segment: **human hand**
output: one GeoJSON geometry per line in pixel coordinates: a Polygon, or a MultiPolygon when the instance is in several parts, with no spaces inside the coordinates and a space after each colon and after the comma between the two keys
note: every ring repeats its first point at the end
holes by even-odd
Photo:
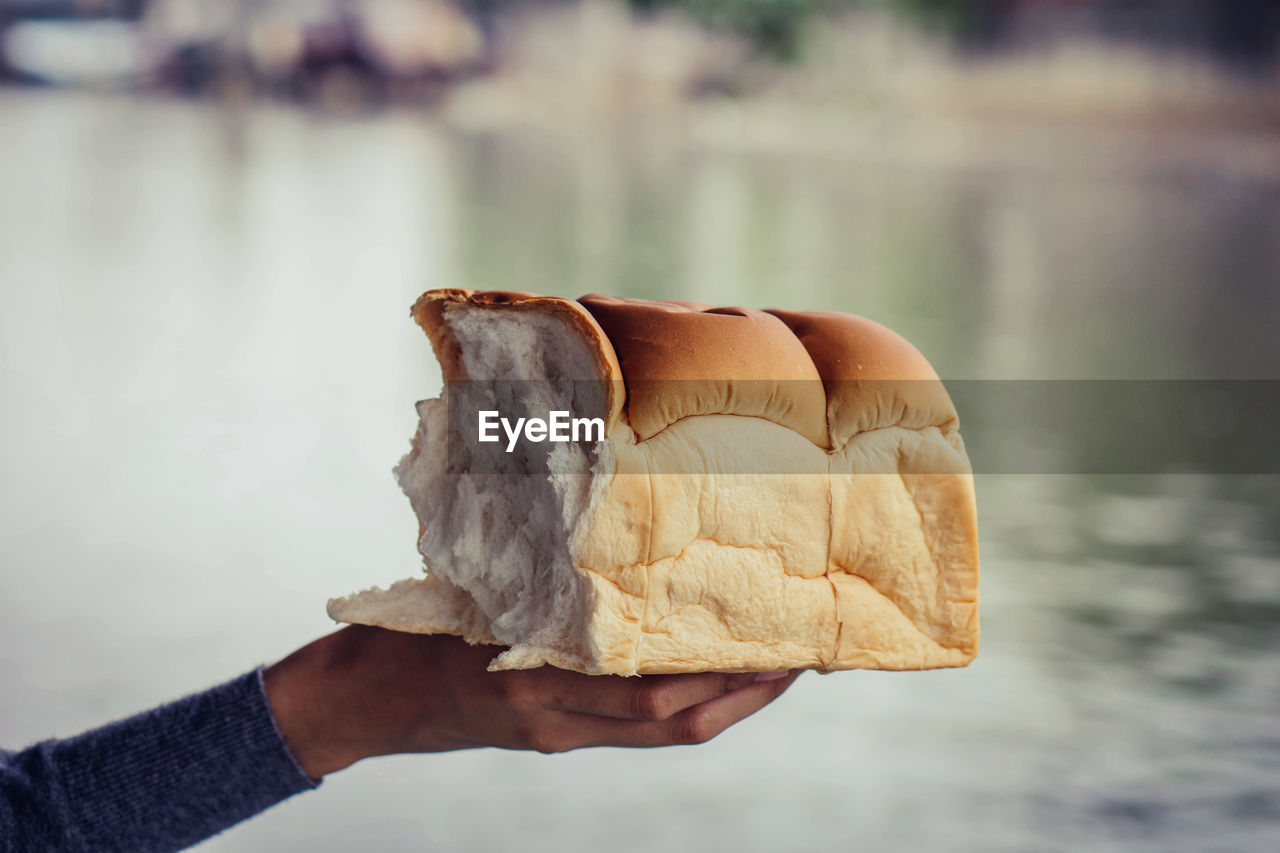
{"type": "Polygon", "coordinates": [[[264,678],[269,703],[288,745],[304,771],[315,780],[371,756],[398,753],[436,752],[488,746],[553,753],[591,746],[648,747],[703,743],[773,701],[795,681],[801,671],[755,674],[705,673],[632,677],[590,676],[546,666],[531,670],[486,671],[498,647],[469,645],[459,638],[443,635],[416,635],[352,625],[316,641],[266,670],[264,678]]]}

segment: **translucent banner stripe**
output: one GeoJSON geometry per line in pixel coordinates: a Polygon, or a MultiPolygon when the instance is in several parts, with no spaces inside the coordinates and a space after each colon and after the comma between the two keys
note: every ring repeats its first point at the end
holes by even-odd
{"type": "MultiPolygon", "coordinates": [[[[958,470],[956,426],[975,474],[1280,474],[1280,380],[952,380],[945,383],[954,411],[939,394],[937,382],[883,380],[839,383],[809,383],[708,379],[631,383],[627,403],[649,407],[647,421],[663,425],[656,432],[617,444],[622,471],[652,475],[703,473],[709,468],[721,474],[822,474],[834,470],[868,474],[952,474],[958,470]],[[829,446],[816,445],[811,436],[825,432],[829,446]]],[[[448,382],[441,403],[420,403],[420,411],[435,411],[436,446],[449,454],[450,471],[543,476],[551,453],[592,452],[591,438],[610,420],[604,384],[592,381],[530,381],[448,382]]],[[[576,465],[557,465],[566,474],[582,469],[576,465]]]]}

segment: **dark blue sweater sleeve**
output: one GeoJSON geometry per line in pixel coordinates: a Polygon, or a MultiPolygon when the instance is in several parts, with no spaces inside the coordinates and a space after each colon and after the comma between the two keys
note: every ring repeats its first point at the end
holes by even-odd
{"type": "Polygon", "coordinates": [[[304,776],[277,729],[263,690],[260,669],[216,687],[68,739],[44,741],[18,753],[0,752],[0,851],[173,851],[189,846],[319,783],[304,776]]]}

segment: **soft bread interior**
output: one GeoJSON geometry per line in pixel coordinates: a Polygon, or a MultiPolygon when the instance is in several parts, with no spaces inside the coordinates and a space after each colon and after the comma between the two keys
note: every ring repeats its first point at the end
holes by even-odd
{"type": "Polygon", "coordinates": [[[581,334],[560,316],[536,311],[513,312],[459,303],[445,306],[443,321],[460,349],[463,379],[447,381],[440,397],[418,403],[419,423],[412,449],[394,471],[420,522],[419,548],[431,580],[398,584],[392,591],[370,590],[329,604],[333,618],[406,630],[452,632],[474,642],[494,642],[512,647],[493,664],[504,667],[587,660],[594,657],[585,631],[592,590],[572,562],[569,544],[584,518],[591,496],[599,443],[517,442],[512,453],[505,452],[505,440],[482,448],[465,431],[476,426],[462,417],[480,408],[496,410],[505,418],[546,417],[551,410],[573,411],[575,417],[607,417],[607,389],[596,368],[593,353],[581,334]],[[449,593],[451,608],[430,607],[436,620],[415,619],[406,599],[429,600],[443,589],[449,593]]]}

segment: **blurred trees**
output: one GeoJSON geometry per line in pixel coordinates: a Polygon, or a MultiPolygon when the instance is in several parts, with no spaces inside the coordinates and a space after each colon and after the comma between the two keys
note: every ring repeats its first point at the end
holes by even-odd
{"type": "Polygon", "coordinates": [[[785,0],[627,0],[638,12],[677,7],[708,25],[737,32],[763,54],[782,60],[795,59],[802,49],[804,29],[814,17],[860,8],[878,8],[904,17],[917,26],[943,34],[959,46],[978,50],[997,49],[1018,44],[1020,40],[1040,41],[1053,35],[1082,34],[1152,46],[1195,50],[1244,70],[1266,70],[1273,65],[1280,47],[1280,4],[1270,0],[1049,0],[785,0]]]}
{"type": "Polygon", "coordinates": [[[779,59],[794,59],[799,52],[803,27],[815,13],[848,4],[848,0],[630,0],[633,8],[646,11],[669,7],[681,8],[697,19],[709,25],[739,32],[763,53],[779,59]]]}

